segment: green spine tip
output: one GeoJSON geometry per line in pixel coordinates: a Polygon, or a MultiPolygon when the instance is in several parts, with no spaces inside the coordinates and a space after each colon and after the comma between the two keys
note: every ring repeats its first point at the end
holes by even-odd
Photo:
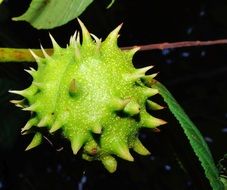
{"type": "Polygon", "coordinates": [[[55,52],[61,50],[61,48],[52,35],[49,33],[49,36],[51,40],[54,51],[55,52]]]}
{"type": "Polygon", "coordinates": [[[89,161],[93,161],[95,159],[93,157],[88,155],[89,154],[83,153],[82,156],[83,159],[89,161]]]}
{"type": "Polygon", "coordinates": [[[140,48],[141,47],[136,46],[131,49],[127,49],[123,50],[124,53],[126,57],[129,62],[132,62],[133,57],[135,54],[140,48]]]}
{"type": "Polygon", "coordinates": [[[10,102],[14,104],[18,107],[23,108],[25,107],[25,99],[21,99],[23,100],[11,100],[10,102]]]}
{"type": "Polygon", "coordinates": [[[163,125],[167,123],[166,121],[162,120],[163,119],[156,118],[152,116],[147,113],[148,114],[143,114],[142,118],[141,119],[142,124],[144,127],[151,128],[155,128],[161,125],[163,125]]]}
{"type": "Polygon", "coordinates": [[[146,75],[144,74],[155,66],[148,66],[143,68],[137,69],[137,73],[140,74],[142,74],[146,75]]]}
{"type": "Polygon", "coordinates": [[[133,149],[134,151],[141,155],[145,155],[144,156],[152,154],[149,152],[150,151],[146,149],[143,145],[139,139],[138,138],[135,142],[133,149]]]}
{"type": "Polygon", "coordinates": [[[133,59],[133,55],[134,56],[136,52],[140,50],[140,47],[139,46],[135,46],[131,49],[122,50],[127,54],[127,56],[131,59],[129,60],[130,62],[132,57],[133,59]]]}
{"type": "Polygon", "coordinates": [[[164,109],[164,107],[150,100],[147,100],[147,104],[149,109],[154,110],[160,110],[164,109]]]}
{"type": "Polygon", "coordinates": [[[81,45],[80,38],[80,32],[77,32],[76,40],[77,44],[77,45],[81,45]]]}
{"type": "Polygon", "coordinates": [[[52,118],[50,115],[47,115],[43,117],[37,125],[37,127],[45,127],[46,126],[51,122],[52,118]]]}
{"type": "Polygon", "coordinates": [[[38,132],[36,132],[31,142],[27,147],[25,150],[26,151],[36,147],[41,144],[42,140],[42,134],[38,132]]]}
{"type": "Polygon", "coordinates": [[[38,121],[37,118],[33,118],[29,120],[21,130],[22,135],[25,131],[26,131],[30,129],[32,129],[30,128],[37,124],[38,121]]]}
{"type": "Polygon", "coordinates": [[[40,62],[41,58],[42,57],[40,57],[34,53],[30,48],[29,50],[31,54],[35,60],[36,62],[40,62]]]}
{"type": "Polygon", "coordinates": [[[135,82],[139,80],[140,79],[145,76],[144,74],[140,73],[136,73],[138,72],[131,74],[127,74],[126,76],[126,80],[135,82]]]}
{"type": "Polygon", "coordinates": [[[102,126],[99,124],[97,124],[92,127],[92,132],[96,134],[101,134],[102,132],[102,126]]]}
{"type": "Polygon", "coordinates": [[[76,83],[75,79],[72,79],[70,83],[69,90],[70,97],[71,96],[75,96],[77,91],[76,83]]]}
{"type": "Polygon", "coordinates": [[[34,76],[35,70],[33,69],[27,70],[29,69],[24,69],[24,71],[31,75],[33,78],[34,76]]]}
{"type": "Polygon", "coordinates": [[[154,96],[155,95],[159,93],[158,89],[152,88],[147,88],[144,92],[144,94],[148,97],[154,96]]]}
{"type": "Polygon", "coordinates": [[[71,138],[71,147],[74,155],[76,155],[85,142],[86,141],[84,136],[82,135],[78,136],[80,135],[76,136],[75,136],[71,138]]]}
{"type": "Polygon", "coordinates": [[[137,115],[140,111],[140,105],[138,103],[134,102],[133,103],[132,101],[128,103],[125,107],[123,111],[129,115],[132,116],[137,115]]]}
{"type": "Polygon", "coordinates": [[[102,162],[105,168],[111,173],[115,172],[117,168],[117,162],[115,158],[111,156],[103,156],[101,159],[102,162]]]}
{"type": "Polygon", "coordinates": [[[69,45],[73,47],[77,45],[76,40],[77,35],[78,31],[73,32],[75,33],[70,37],[69,45]]]}
{"type": "Polygon", "coordinates": [[[19,95],[24,96],[26,95],[26,90],[10,90],[7,92],[19,95]]]}
{"type": "Polygon", "coordinates": [[[94,34],[90,34],[92,37],[92,39],[93,37],[96,43],[97,47],[100,47],[101,43],[101,39],[100,39],[96,36],[94,34]]]}
{"type": "Polygon", "coordinates": [[[124,99],[117,98],[113,100],[111,104],[114,111],[119,111],[124,109],[126,105],[130,102],[130,98],[124,99]]]}
{"type": "Polygon", "coordinates": [[[44,57],[48,60],[52,59],[51,58],[50,55],[46,52],[42,45],[40,43],[40,47],[44,57]]]}
{"type": "Polygon", "coordinates": [[[112,45],[114,44],[117,45],[117,39],[119,36],[119,32],[123,24],[122,22],[118,27],[117,27],[109,34],[105,40],[105,43],[109,43],[107,44],[112,45]]]}
{"type": "Polygon", "coordinates": [[[32,112],[36,111],[37,107],[37,104],[32,104],[31,106],[21,109],[24,111],[32,111],[32,112]]]}
{"type": "Polygon", "coordinates": [[[89,155],[93,155],[93,156],[97,154],[98,152],[99,147],[98,147],[97,143],[93,140],[88,142],[87,142],[84,147],[84,152],[88,153],[89,155]]]}
{"type": "Polygon", "coordinates": [[[60,122],[56,121],[55,121],[53,125],[52,125],[50,130],[48,131],[51,133],[53,133],[61,128],[61,126],[62,126],[60,122]]]}
{"type": "Polygon", "coordinates": [[[122,144],[117,143],[114,145],[112,146],[115,147],[114,152],[117,156],[123,159],[130,161],[134,161],[134,159],[130,153],[128,148],[126,144],[120,143],[122,144]]]}
{"type": "Polygon", "coordinates": [[[154,79],[159,73],[153,73],[155,74],[147,75],[146,75],[141,78],[143,83],[147,86],[150,87],[156,82],[154,79]]]}
{"type": "Polygon", "coordinates": [[[83,23],[80,19],[77,19],[81,28],[82,32],[82,36],[83,40],[82,43],[83,45],[88,44],[90,44],[92,41],[92,39],[89,32],[83,23]]]}

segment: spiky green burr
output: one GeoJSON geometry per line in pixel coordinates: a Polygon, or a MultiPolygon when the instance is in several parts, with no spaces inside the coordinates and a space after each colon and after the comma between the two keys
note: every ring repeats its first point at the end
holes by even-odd
{"type": "MultiPolygon", "coordinates": [[[[144,75],[152,66],[139,69],[134,68],[132,61],[133,56],[138,49],[126,50],[121,50],[117,45],[118,32],[122,26],[119,26],[109,34],[107,38],[103,42],[95,36],[90,34],[81,21],[79,21],[82,31],[83,43],[80,43],[79,33],[75,33],[71,38],[67,48],[61,48],[51,36],[54,51],[53,55],[49,55],[43,50],[44,58],[39,57],[32,53],[38,65],[37,71],[33,69],[27,71],[33,78],[33,82],[27,89],[20,91],[9,91],[12,93],[18,94],[24,97],[22,101],[12,100],[16,105],[23,108],[23,110],[32,112],[33,116],[22,129],[22,133],[26,133],[38,131],[37,128],[45,127],[53,135],[57,130],[61,130],[63,136],[71,142],[71,147],[74,154],[77,154],[79,150],[83,148],[82,153],[82,157],[87,160],[100,160],[109,172],[115,172],[117,165],[115,155],[126,160],[130,161],[134,160],[130,152],[130,148],[142,155],[147,155],[151,153],[144,147],[138,137],[139,130],[143,127],[155,128],[167,122],[150,115],[146,110],[146,105],[155,111],[163,107],[147,99],[158,93],[158,90],[153,88],[148,85],[156,75],[144,75]],[[94,134],[99,137],[94,139],[94,134]]],[[[34,138],[27,149],[31,149],[39,145],[42,140],[42,133],[36,132],[34,138]]]]}

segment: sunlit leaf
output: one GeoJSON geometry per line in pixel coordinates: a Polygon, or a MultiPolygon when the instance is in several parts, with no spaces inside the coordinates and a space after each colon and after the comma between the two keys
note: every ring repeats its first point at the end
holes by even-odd
{"type": "Polygon", "coordinates": [[[13,18],[13,20],[18,21],[25,21],[29,22],[32,26],[38,29],[48,29],[63,25],[79,16],[93,1],[94,0],[32,0],[32,1],[27,11],[22,15],[18,17],[13,18]]]}
{"type": "Polygon", "coordinates": [[[170,110],[179,122],[193,149],[196,155],[200,161],[202,166],[205,171],[205,174],[209,181],[213,189],[214,190],[224,190],[224,188],[223,184],[220,180],[218,171],[211,154],[207,145],[202,136],[197,128],[189,118],[181,107],[173,97],[171,94],[161,83],[157,82],[157,83],[153,85],[153,87],[158,89],[165,102],[167,103],[170,110]]]}

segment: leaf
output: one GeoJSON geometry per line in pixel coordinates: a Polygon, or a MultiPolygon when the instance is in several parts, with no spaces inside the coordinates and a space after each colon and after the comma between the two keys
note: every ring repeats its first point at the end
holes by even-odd
{"type": "Polygon", "coordinates": [[[25,21],[29,22],[32,26],[38,29],[48,29],[63,25],[75,18],[79,16],[93,1],[94,0],[32,0],[32,1],[27,11],[22,15],[18,17],[14,17],[13,20],[18,21],[25,21]]]}
{"type": "Polygon", "coordinates": [[[4,0],[0,0],[0,5],[3,1],[4,0]]]}
{"type": "Polygon", "coordinates": [[[115,1],[116,0],[111,0],[111,1],[107,7],[107,9],[111,8],[115,1]]]}
{"type": "Polygon", "coordinates": [[[193,123],[189,118],[181,107],[166,88],[165,86],[158,82],[151,86],[159,90],[160,95],[163,97],[165,102],[167,103],[170,110],[176,118],[180,124],[190,143],[196,155],[200,161],[203,168],[205,170],[205,174],[208,179],[213,190],[224,190],[224,188],[223,184],[220,180],[218,171],[211,154],[209,149],[207,145],[199,131],[193,123]]]}
{"type": "Polygon", "coordinates": [[[227,180],[226,176],[221,176],[221,181],[223,182],[225,189],[223,190],[227,190],[227,180]]]}

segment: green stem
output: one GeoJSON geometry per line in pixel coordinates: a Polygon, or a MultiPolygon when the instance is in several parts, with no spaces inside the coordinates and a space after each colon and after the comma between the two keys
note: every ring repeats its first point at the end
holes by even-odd
{"type": "MultiPolygon", "coordinates": [[[[168,43],[160,43],[156,44],[140,45],[136,47],[140,47],[140,51],[155,50],[156,49],[162,50],[168,48],[178,48],[194,46],[205,46],[223,44],[227,44],[227,39],[219,39],[221,40],[205,41],[187,41],[168,43]]],[[[35,61],[28,49],[23,49],[5,48],[0,48],[0,62],[33,62],[35,61]]],[[[43,54],[41,50],[39,49],[31,49],[35,54],[41,57],[43,57],[43,54]]],[[[45,49],[46,52],[51,55],[53,51],[52,49],[45,49]]],[[[131,49],[136,46],[131,46],[129,47],[122,47],[122,49],[131,49]]]]}
{"type": "MultiPolygon", "coordinates": [[[[0,48],[0,62],[33,62],[35,61],[29,50],[30,49],[23,49],[5,48],[0,48]]],[[[43,53],[42,52],[40,49],[32,49],[33,52],[37,55],[41,57],[43,57],[43,53]]],[[[53,49],[45,49],[48,54],[52,54],[53,49]]]]}

